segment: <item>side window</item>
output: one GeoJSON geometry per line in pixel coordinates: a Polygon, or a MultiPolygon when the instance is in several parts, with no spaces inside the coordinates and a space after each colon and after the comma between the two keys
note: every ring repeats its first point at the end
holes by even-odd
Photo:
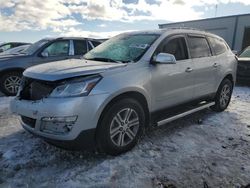
{"type": "Polygon", "coordinates": [[[203,37],[195,37],[197,36],[193,37],[189,36],[188,39],[189,48],[191,57],[194,58],[198,58],[211,56],[211,51],[208,44],[207,40],[203,37]]]}
{"type": "Polygon", "coordinates": [[[56,41],[51,44],[43,50],[43,52],[47,52],[49,57],[52,56],[64,56],[69,54],[69,41],[67,40],[64,40],[60,41],[56,41]]]}
{"type": "Polygon", "coordinates": [[[163,44],[160,49],[157,53],[168,53],[174,55],[177,61],[180,60],[188,59],[188,56],[186,43],[184,37],[180,37],[178,38],[170,39],[168,42],[164,43],[163,44]]]}
{"type": "Polygon", "coordinates": [[[13,43],[12,46],[12,48],[17,47],[21,44],[15,43],[13,43]]]}
{"type": "Polygon", "coordinates": [[[4,46],[0,47],[1,51],[5,51],[11,48],[11,44],[5,44],[7,45],[2,45],[4,46]]]}
{"type": "Polygon", "coordinates": [[[227,47],[225,43],[223,43],[225,42],[216,38],[210,37],[208,37],[209,42],[212,49],[215,55],[218,55],[224,53],[226,50],[227,52],[227,47]]]}
{"type": "Polygon", "coordinates": [[[84,55],[87,51],[86,40],[74,40],[74,55],[84,55]]]}

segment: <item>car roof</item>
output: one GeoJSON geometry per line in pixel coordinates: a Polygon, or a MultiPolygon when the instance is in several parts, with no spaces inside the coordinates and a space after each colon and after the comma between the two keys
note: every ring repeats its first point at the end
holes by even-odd
{"type": "Polygon", "coordinates": [[[161,35],[165,33],[173,34],[177,33],[176,34],[186,33],[189,34],[197,34],[209,36],[217,38],[224,40],[223,38],[219,37],[219,36],[212,33],[208,32],[204,30],[200,30],[195,28],[181,27],[168,27],[168,28],[152,30],[137,31],[133,31],[124,33],[125,34],[131,35],[136,34],[157,34],[161,35]]]}
{"type": "Polygon", "coordinates": [[[44,38],[40,40],[52,40],[50,41],[55,40],[62,40],[60,39],[64,40],[62,39],[69,40],[92,40],[99,41],[99,39],[92,38],[82,37],[47,37],[49,38],[44,38]]]}

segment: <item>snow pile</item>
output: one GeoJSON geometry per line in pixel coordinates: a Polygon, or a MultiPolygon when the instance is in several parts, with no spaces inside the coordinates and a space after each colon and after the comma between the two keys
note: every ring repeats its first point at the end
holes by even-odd
{"type": "Polygon", "coordinates": [[[20,126],[16,117],[6,112],[8,108],[8,104],[11,99],[6,97],[0,97],[0,187],[118,187],[142,187],[146,188],[157,187],[206,187],[239,187],[248,185],[250,182],[250,144],[250,88],[244,87],[236,87],[234,93],[230,107],[225,112],[219,113],[215,113],[209,110],[203,111],[168,124],[160,128],[148,132],[136,147],[131,151],[116,157],[80,152],[72,152],[63,150],[50,145],[26,132],[20,126]]]}
{"type": "Polygon", "coordinates": [[[12,99],[13,101],[13,97],[0,97],[0,115],[3,116],[5,114],[9,114],[10,113],[9,108],[9,104],[12,99]]]}

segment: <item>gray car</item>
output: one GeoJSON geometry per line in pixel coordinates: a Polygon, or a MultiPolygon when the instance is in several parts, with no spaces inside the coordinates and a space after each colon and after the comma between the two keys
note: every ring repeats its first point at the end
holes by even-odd
{"type": "Polygon", "coordinates": [[[16,54],[9,54],[0,56],[0,90],[7,95],[16,95],[21,79],[22,73],[26,68],[44,63],[74,58],[79,58],[83,56],[87,52],[92,49],[96,46],[100,44],[100,42],[94,39],[65,37],[59,38],[51,38],[43,39],[33,44],[27,49],[16,54]]]}
{"type": "Polygon", "coordinates": [[[151,125],[160,126],[179,118],[209,107],[218,112],[225,110],[229,104],[236,77],[237,60],[224,40],[217,36],[206,32],[189,29],[173,29],[139,32],[132,32],[119,35],[103,43],[86,54],[83,60],[68,60],[36,66],[28,69],[23,73],[24,77],[18,95],[11,103],[12,111],[20,115],[23,128],[30,132],[43,138],[53,144],[71,149],[77,149],[82,148],[96,150],[112,155],[116,155],[129,150],[136,144],[146,128],[151,125]]]}

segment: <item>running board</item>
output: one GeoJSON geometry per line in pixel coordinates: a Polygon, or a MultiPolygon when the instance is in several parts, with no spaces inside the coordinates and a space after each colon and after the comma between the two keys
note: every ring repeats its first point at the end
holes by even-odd
{"type": "Polygon", "coordinates": [[[167,118],[157,122],[157,126],[160,126],[170,122],[186,116],[190,114],[194,113],[207,108],[211,106],[215,105],[215,102],[209,102],[211,103],[206,103],[203,105],[196,108],[194,108],[190,110],[184,112],[167,118]]]}

